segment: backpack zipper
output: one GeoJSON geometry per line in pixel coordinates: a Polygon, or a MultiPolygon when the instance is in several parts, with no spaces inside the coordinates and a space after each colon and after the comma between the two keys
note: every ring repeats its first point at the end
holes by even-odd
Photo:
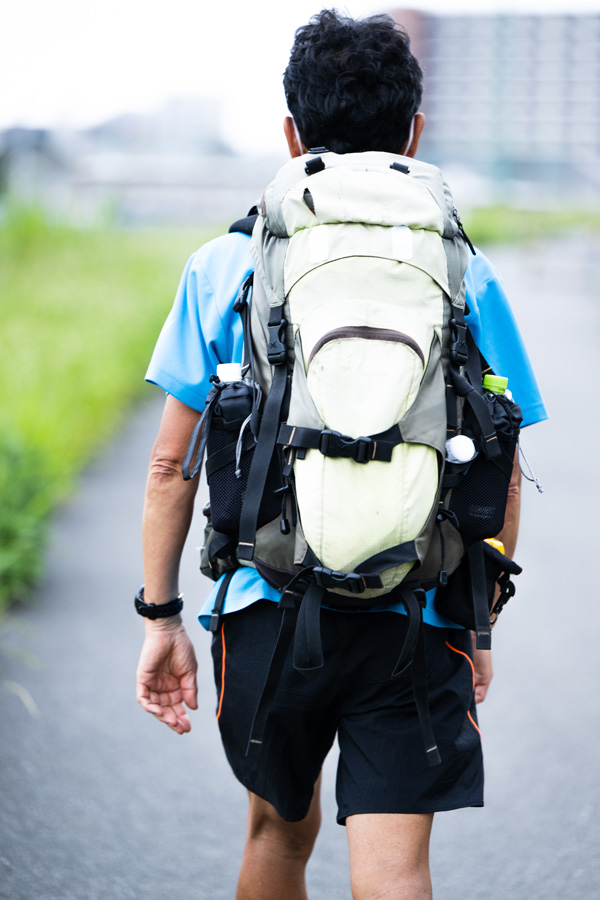
{"type": "Polygon", "coordinates": [[[332,330],[321,337],[311,351],[307,365],[307,369],[316,355],[328,342],[339,339],[358,338],[362,339],[395,342],[404,344],[414,351],[419,357],[424,367],[425,361],[423,351],[413,338],[401,332],[389,329],[376,328],[367,326],[347,326],[332,330]]]}

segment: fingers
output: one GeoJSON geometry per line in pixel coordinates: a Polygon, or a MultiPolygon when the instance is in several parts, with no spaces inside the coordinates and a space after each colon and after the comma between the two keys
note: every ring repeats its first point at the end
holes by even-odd
{"type": "MultiPolygon", "coordinates": [[[[182,697],[183,691],[161,692],[153,691],[146,685],[138,682],[137,693],[137,700],[144,710],[151,714],[178,734],[189,733],[191,729],[191,723],[185,709],[182,697]]],[[[193,706],[189,703],[190,708],[197,708],[197,704],[194,678],[194,688],[190,697],[194,702],[193,706]]]]}
{"type": "Polygon", "coordinates": [[[187,706],[187,707],[194,710],[198,708],[197,695],[197,682],[195,674],[190,673],[182,678],[181,687],[183,701],[187,706]]]}
{"type": "Polygon", "coordinates": [[[182,703],[172,706],[164,706],[145,697],[141,697],[137,699],[143,709],[165,724],[174,731],[179,734],[188,733],[191,731],[191,723],[182,703]]]}

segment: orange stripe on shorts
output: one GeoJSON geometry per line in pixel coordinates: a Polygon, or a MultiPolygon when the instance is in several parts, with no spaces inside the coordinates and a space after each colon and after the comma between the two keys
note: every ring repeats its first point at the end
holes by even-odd
{"type": "Polygon", "coordinates": [[[446,640],[446,645],[454,652],[464,656],[468,661],[472,671],[473,681],[473,689],[475,689],[475,671],[473,663],[469,655],[461,651],[454,647],[446,640]]]}
{"type": "Polygon", "coordinates": [[[222,662],[221,685],[219,704],[216,717],[218,721],[221,714],[224,693],[225,681],[225,672],[226,650],[226,646],[224,634],[224,621],[221,628],[222,646],[222,662]]]}
{"type": "MultiPolygon", "coordinates": [[[[446,645],[454,652],[459,654],[465,657],[468,661],[471,667],[473,679],[473,689],[475,689],[475,672],[474,665],[472,660],[468,654],[461,651],[454,647],[446,640],[446,645]]],[[[481,737],[481,731],[471,714],[470,711],[467,711],[467,715],[471,723],[481,737]]]]}

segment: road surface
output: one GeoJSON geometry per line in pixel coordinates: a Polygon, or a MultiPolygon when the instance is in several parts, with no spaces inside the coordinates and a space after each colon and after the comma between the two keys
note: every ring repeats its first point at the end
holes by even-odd
{"type": "MultiPolygon", "coordinates": [[[[195,637],[200,661],[200,704],[190,735],[179,737],[145,714],[134,700],[134,673],[144,627],[133,611],[132,596],[142,578],[138,532],[146,464],[162,405],[154,389],[148,388],[149,401],[134,413],[120,435],[86,471],[75,494],[56,515],[45,578],[26,608],[10,618],[1,635],[0,672],[0,897],[9,900],[231,900],[244,838],[245,793],[229,773],[218,738],[208,639],[194,618],[208,587],[197,573],[198,522],[186,551],[181,585],[186,595],[185,620],[195,637]]],[[[504,276],[553,418],[523,435],[527,455],[546,489],[542,496],[526,484],[518,558],[525,568],[517,592],[494,633],[496,679],[480,714],[487,770],[486,808],[437,815],[434,826],[432,861],[435,900],[564,900],[600,897],[599,659],[598,545],[598,406],[596,391],[600,331],[599,242],[573,238],[518,250],[502,250],[491,254],[504,276]]],[[[333,795],[334,751],[325,770],[323,829],[309,868],[310,900],[350,899],[344,829],[336,825],[333,795]]]]}

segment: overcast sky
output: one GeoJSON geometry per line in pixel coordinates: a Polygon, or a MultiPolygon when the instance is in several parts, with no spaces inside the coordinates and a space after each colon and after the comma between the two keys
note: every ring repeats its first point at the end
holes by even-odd
{"type": "Polygon", "coordinates": [[[328,4],[358,16],[403,6],[447,13],[469,11],[600,12],[600,0],[453,0],[423,0],[402,4],[356,0],[338,4],[307,0],[107,0],[93,4],[80,0],[14,0],[3,7],[0,36],[0,128],[12,125],[78,125],[94,123],[123,111],[151,110],[172,96],[216,95],[220,100],[224,138],[237,149],[272,150],[279,146],[282,119],[286,112],[281,83],[295,29],[328,4]]]}

